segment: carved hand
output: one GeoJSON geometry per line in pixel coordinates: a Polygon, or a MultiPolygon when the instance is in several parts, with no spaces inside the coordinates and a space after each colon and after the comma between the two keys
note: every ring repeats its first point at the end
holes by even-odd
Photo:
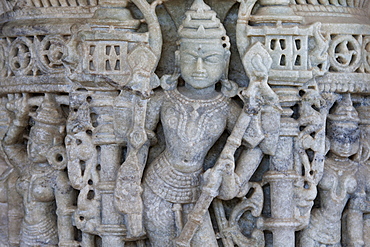
{"type": "Polygon", "coordinates": [[[238,184],[236,180],[235,167],[235,162],[233,154],[222,154],[213,169],[214,170],[212,176],[210,176],[211,183],[213,182],[215,187],[212,186],[212,189],[218,189],[218,193],[220,198],[233,198],[239,190],[238,184]]]}
{"type": "Polygon", "coordinates": [[[29,108],[30,108],[28,103],[29,99],[29,95],[27,93],[23,93],[21,97],[21,94],[10,94],[8,95],[9,103],[7,103],[6,108],[10,111],[14,112],[15,114],[15,119],[19,121],[21,123],[25,123],[28,119],[29,112],[29,108]]]}
{"type": "Polygon", "coordinates": [[[332,93],[322,93],[321,95],[322,97],[325,101],[325,103],[323,103],[323,108],[324,112],[329,112],[329,110],[340,97],[338,94],[332,93]]]}
{"type": "Polygon", "coordinates": [[[243,89],[239,94],[240,98],[244,101],[245,107],[244,106],[245,111],[249,114],[256,114],[260,111],[262,102],[259,94],[259,90],[260,84],[255,81],[249,85],[248,88],[243,89]]]}
{"type": "Polygon", "coordinates": [[[233,173],[235,168],[235,163],[234,156],[231,154],[222,154],[219,158],[217,162],[219,164],[215,165],[217,172],[219,172],[222,174],[227,174],[229,175],[233,173]]]}

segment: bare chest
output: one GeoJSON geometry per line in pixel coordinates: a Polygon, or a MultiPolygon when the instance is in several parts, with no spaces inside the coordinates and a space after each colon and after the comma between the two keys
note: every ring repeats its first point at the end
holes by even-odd
{"type": "Polygon", "coordinates": [[[200,143],[207,142],[212,143],[217,140],[224,130],[226,125],[227,119],[228,102],[223,96],[213,100],[192,100],[186,99],[177,94],[168,94],[161,111],[161,118],[166,137],[166,140],[172,140],[176,142],[191,143],[200,143]]]}

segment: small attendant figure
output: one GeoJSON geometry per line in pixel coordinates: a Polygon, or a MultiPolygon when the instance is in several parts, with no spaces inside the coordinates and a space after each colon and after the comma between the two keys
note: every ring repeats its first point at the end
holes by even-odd
{"type": "Polygon", "coordinates": [[[359,151],[360,134],[358,114],[353,105],[349,94],[343,96],[342,100],[332,109],[332,113],[328,115],[328,119],[326,132],[330,145],[330,151],[327,155],[325,162],[324,173],[322,178],[318,185],[318,190],[320,197],[320,207],[312,210],[309,226],[303,231],[300,241],[300,246],[306,247],[341,246],[341,225],[342,213],[347,203],[357,188],[356,174],[359,164],[350,158],[359,151]]]}
{"type": "Polygon", "coordinates": [[[29,96],[18,97],[7,105],[8,109],[14,112],[15,116],[3,140],[3,144],[4,150],[12,165],[19,170],[20,177],[17,182],[17,190],[21,195],[23,199],[24,212],[24,218],[22,224],[20,246],[74,246],[74,232],[72,224],[71,216],[73,212],[74,192],[70,184],[66,173],[64,170],[66,166],[64,142],[65,132],[65,120],[60,105],[56,102],[55,95],[50,94],[46,94],[41,104],[38,108],[33,117],[34,125],[30,128],[27,144],[25,144],[24,136],[28,127],[30,111],[29,96]]]}

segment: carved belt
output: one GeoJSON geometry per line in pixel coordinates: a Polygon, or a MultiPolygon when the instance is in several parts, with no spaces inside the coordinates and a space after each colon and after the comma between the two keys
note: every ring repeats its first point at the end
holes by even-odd
{"type": "Polygon", "coordinates": [[[172,167],[166,157],[162,154],[150,165],[147,171],[145,181],[152,190],[156,194],[167,201],[174,203],[192,203],[196,202],[199,196],[200,190],[200,176],[202,169],[191,173],[187,173],[181,172],[172,167]]]}
{"type": "Polygon", "coordinates": [[[327,217],[324,213],[319,210],[315,210],[311,215],[310,221],[310,226],[306,230],[311,238],[323,244],[329,245],[335,245],[340,243],[341,237],[341,219],[336,217],[332,218],[327,217]]]}
{"type": "Polygon", "coordinates": [[[41,244],[49,244],[46,246],[57,246],[58,240],[58,234],[57,232],[56,219],[44,218],[39,223],[35,224],[28,224],[24,221],[23,224],[21,232],[22,238],[22,242],[30,246],[38,246],[41,244]]]}

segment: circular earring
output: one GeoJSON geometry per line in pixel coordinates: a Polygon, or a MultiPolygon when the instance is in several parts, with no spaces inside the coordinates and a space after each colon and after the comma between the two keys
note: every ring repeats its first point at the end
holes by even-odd
{"type": "Polygon", "coordinates": [[[66,151],[65,147],[61,146],[55,146],[49,149],[47,157],[47,159],[49,163],[54,169],[59,170],[64,170],[67,166],[67,160],[66,151]]]}

